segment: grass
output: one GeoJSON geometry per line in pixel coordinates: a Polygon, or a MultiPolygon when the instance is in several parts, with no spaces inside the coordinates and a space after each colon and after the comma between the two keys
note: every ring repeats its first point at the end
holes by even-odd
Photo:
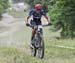
{"type": "MultiPolygon", "coordinates": [[[[0,48],[0,63],[11,63],[9,62],[14,63],[61,63],[59,62],[64,63],[75,63],[75,49],[66,48],[54,46],[52,45],[57,45],[69,47],[75,47],[75,41],[74,43],[75,39],[71,40],[72,39],[59,39],[59,40],[52,38],[54,39],[48,39],[51,38],[52,35],[53,37],[53,32],[50,32],[50,36],[48,34],[49,26],[48,28],[44,28],[44,36],[45,40],[44,38],[45,42],[45,58],[44,59],[40,59],[36,57],[32,57],[30,54],[30,49],[28,44],[26,42],[23,48],[22,50],[22,48],[20,49],[15,47],[11,48],[12,47],[6,48],[0,48]],[[48,35],[49,37],[47,37],[48,35]]],[[[27,41],[28,39],[27,40],[28,37],[28,36],[29,31],[30,33],[29,28],[26,28],[26,26],[24,30],[21,30],[17,33],[15,33],[15,37],[13,38],[18,39],[18,38],[24,40],[25,40],[24,38],[27,37],[26,39],[27,41]],[[22,37],[23,35],[23,38],[21,38],[22,37]]],[[[55,31],[54,33],[54,35],[55,33],[57,37],[58,32],[57,35],[55,31]]]]}
{"type": "MultiPolygon", "coordinates": [[[[21,51],[20,49],[14,48],[0,48],[0,63],[11,63],[9,62],[14,63],[47,63],[45,62],[50,63],[61,63],[59,62],[64,63],[75,63],[75,49],[70,49],[57,47],[53,47],[52,44],[55,43],[55,41],[49,42],[46,41],[45,44],[45,58],[44,59],[40,59],[36,57],[35,59],[35,57],[31,57],[30,52],[29,50],[29,53],[27,49],[29,49],[29,46],[25,46],[25,50],[24,48],[25,51],[21,51]],[[53,42],[54,43],[52,43],[52,42],[53,42]],[[28,52],[28,53],[27,54],[27,52],[28,52]]],[[[56,40],[56,44],[58,43],[58,40],[56,40]]],[[[65,44],[65,40],[63,40],[64,42],[65,44]]],[[[61,43],[63,46],[65,45],[61,43]]]]}

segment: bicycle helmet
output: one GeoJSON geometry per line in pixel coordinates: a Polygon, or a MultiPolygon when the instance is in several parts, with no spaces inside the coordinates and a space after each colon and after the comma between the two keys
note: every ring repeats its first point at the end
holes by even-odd
{"type": "Polygon", "coordinates": [[[40,4],[36,4],[35,7],[36,10],[41,10],[42,9],[42,5],[40,4]]]}

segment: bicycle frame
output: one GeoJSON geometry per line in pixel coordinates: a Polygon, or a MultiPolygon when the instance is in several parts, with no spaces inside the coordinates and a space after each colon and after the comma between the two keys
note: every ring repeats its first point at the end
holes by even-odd
{"type": "MultiPolygon", "coordinates": [[[[34,39],[36,40],[35,43],[39,44],[39,48],[40,46],[40,45],[43,33],[42,29],[38,30],[37,28],[36,33],[34,39]]],[[[36,48],[36,45],[35,46],[36,48]]]]}

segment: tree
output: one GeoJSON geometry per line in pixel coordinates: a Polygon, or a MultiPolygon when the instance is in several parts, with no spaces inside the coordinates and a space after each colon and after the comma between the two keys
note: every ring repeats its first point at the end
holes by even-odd
{"type": "Polygon", "coordinates": [[[75,36],[74,32],[75,34],[75,25],[74,27],[75,21],[75,1],[73,0],[55,0],[57,1],[53,0],[53,2],[55,2],[50,8],[50,15],[55,26],[56,26],[60,24],[61,24],[62,29],[61,36],[64,37],[69,37],[73,38],[75,36]]]}
{"type": "Polygon", "coordinates": [[[1,15],[5,10],[6,9],[8,8],[9,4],[8,5],[8,0],[0,0],[0,17],[1,15]]]}

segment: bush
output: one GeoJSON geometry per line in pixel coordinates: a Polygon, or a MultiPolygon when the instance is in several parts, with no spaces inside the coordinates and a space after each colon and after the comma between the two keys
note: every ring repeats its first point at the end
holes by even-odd
{"type": "Polygon", "coordinates": [[[1,14],[6,10],[4,9],[7,9],[9,5],[8,3],[8,0],[0,0],[0,16],[1,18],[1,14]]]}
{"type": "Polygon", "coordinates": [[[56,0],[52,1],[55,2],[50,8],[50,12],[49,13],[55,26],[55,27],[60,24],[61,24],[62,29],[63,29],[61,33],[61,36],[64,37],[69,37],[73,38],[75,35],[74,36],[75,29],[75,25],[74,27],[75,21],[73,20],[75,20],[74,16],[75,18],[75,1],[73,0],[58,0],[54,1],[56,0]]]}

